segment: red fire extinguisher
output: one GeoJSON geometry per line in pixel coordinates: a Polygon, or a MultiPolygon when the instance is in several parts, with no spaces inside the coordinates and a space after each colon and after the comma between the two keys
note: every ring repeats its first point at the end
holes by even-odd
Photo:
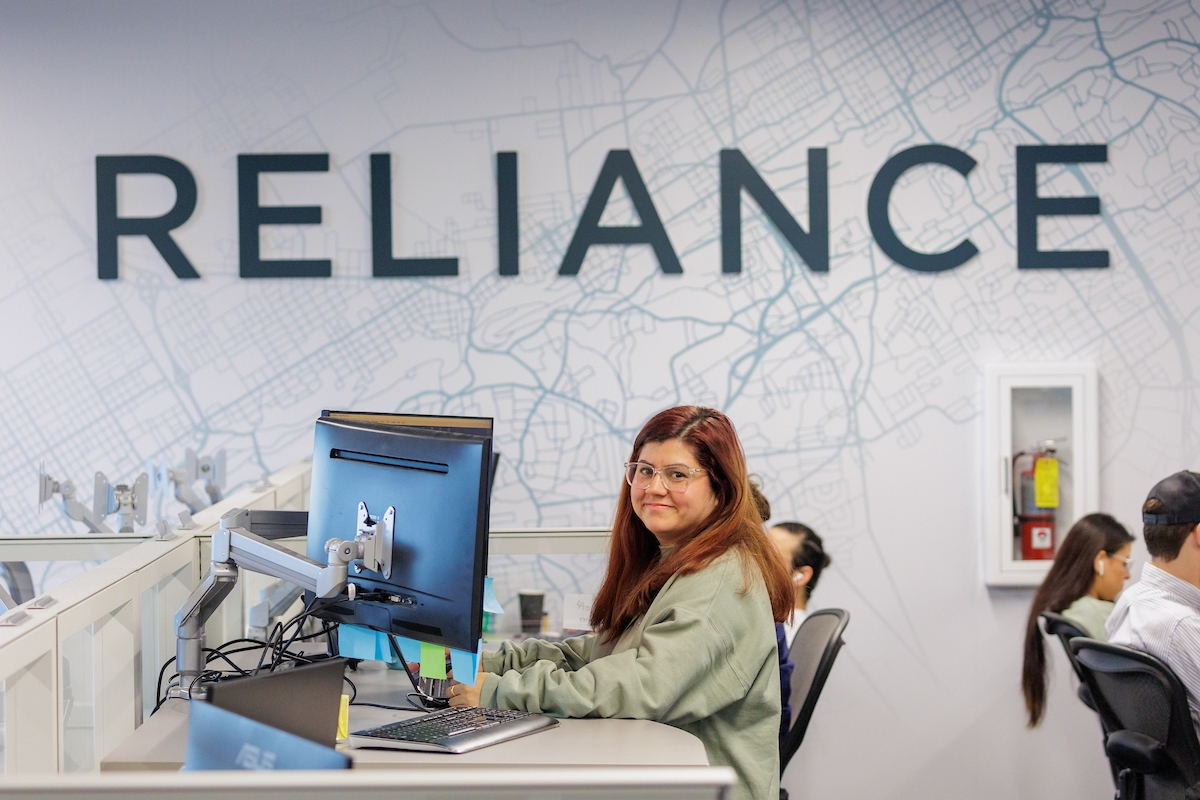
{"type": "Polygon", "coordinates": [[[1058,506],[1058,461],[1052,439],[1038,443],[1032,451],[1023,451],[1014,455],[1013,467],[1018,476],[1014,496],[1014,534],[1020,541],[1020,559],[1025,560],[1053,560],[1055,553],[1055,513],[1058,506]],[[1021,460],[1026,459],[1023,470],[1021,460]]]}

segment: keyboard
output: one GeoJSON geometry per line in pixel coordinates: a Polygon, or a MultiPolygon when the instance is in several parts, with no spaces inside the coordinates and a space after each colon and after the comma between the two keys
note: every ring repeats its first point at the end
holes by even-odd
{"type": "Polygon", "coordinates": [[[370,729],[352,733],[349,738],[350,747],[462,753],[555,727],[559,724],[556,719],[523,711],[454,707],[370,729]]]}

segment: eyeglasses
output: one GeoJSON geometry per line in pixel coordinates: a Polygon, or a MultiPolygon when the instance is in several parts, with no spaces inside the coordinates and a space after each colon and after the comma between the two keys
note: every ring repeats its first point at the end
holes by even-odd
{"type": "Polygon", "coordinates": [[[700,468],[690,468],[684,465],[669,465],[659,469],[644,462],[630,462],[624,464],[626,480],[633,489],[645,489],[651,486],[656,475],[660,477],[665,488],[672,492],[684,492],[688,489],[692,475],[706,472],[700,468]]]}

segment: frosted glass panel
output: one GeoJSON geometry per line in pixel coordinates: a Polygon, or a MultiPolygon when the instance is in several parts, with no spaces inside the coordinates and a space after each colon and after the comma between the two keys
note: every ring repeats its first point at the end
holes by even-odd
{"type": "MultiPolygon", "coordinates": [[[[152,714],[156,704],[159,690],[159,674],[165,661],[175,654],[174,616],[192,590],[192,566],[189,564],[142,592],[141,603],[142,647],[141,656],[141,712],[138,719],[139,725],[152,714]]],[[[168,666],[163,682],[164,687],[169,676],[174,670],[168,666]]]]}
{"type": "Polygon", "coordinates": [[[70,773],[95,771],[99,761],[133,731],[136,724],[138,647],[134,633],[134,610],[131,603],[126,603],[64,640],[62,648],[63,721],[64,725],[63,754],[64,771],[70,773]]]}
{"type": "Polygon", "coordinates": [[[94,748],[94,693],[93,624],[67,638],[62,647],[62,678],[64,731],[63,750],[64,772],[71,773],[92,771],[96,764],[94,748]]]}
{"type": "Polygon", "coordinates": [[[545,610],[549,615],[549,626],[552,633],[561,630],[564,594],[594,594],[598,589],[607,561],[607,554],[583,554],[523,555],[493,555],[489,557],[489,573],[493,579],[497,598],[505,610],[505,614],[496,616],[490,633],[494,636],[512,635],[520,631],[518,592],[523,589],[538,589],[545,592],[545,610]]]}
{"type": "Polygon", "coordinates": [[[0,774],[6,774],[7,768],[7,681],[0,681],[0,774]]]}

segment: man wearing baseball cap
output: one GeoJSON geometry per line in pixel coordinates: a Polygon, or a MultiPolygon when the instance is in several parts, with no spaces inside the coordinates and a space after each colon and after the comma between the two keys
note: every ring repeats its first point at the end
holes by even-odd
{"type": "Polygon", "coordinates": [[[1143,506],[1144,541],[1153,560],[1143,568],[1140,580],[1121,594],[1106,625],[1109,641],[1149,653],[1168,664],[1185,686],[1194,726],[1200,733],[1200,473],[1181,471],[1162,480],[1151,489],[1143,506]]]}

